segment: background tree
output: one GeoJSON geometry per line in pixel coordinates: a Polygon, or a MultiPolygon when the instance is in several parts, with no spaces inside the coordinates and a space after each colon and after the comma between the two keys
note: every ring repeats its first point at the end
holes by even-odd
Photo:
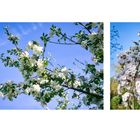
{"type": "Polygon", "coordinates": [[[119,43],[119,39],[120,37],[119,32],[114,25],[111,29],[110,34],[110,40],[111,38],[110,42],[111,50],[111,55],[117,51],[119,51],[123,49],[123,46],[119,43]]]}

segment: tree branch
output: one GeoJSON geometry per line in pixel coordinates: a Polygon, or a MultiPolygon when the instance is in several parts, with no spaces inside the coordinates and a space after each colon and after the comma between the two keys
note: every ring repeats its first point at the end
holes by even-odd
{"type": "MultiPolygon", "coordinates": [[[[66,88],[71,89],[76,91],[81,92],[85,94],[89,94],[92,95],[97,98],[103,98],[103,95],[102,94],[90,93],[81,89],[72,87],[71,85],[71,87],[65,84],[60,85],[66,88]]],[[[47,68],[46,68],[48,71],[53,72],[53,71],[47,68]]]]}
{"type": "Polygon", "coordinates": [[[85,28],[90,34],[92,33],[83,23],[79,22],[79,24],[85,28]]]}
{"type": "Polygon", "coordinates": [[[59,43],[61,42],[57,43],[59,42],[49,41],[49,43],[57,44],[62,45],[75,45],[75,43],[59,43]]]}
{"type": "Polygon", "coordinates": [[[80,92],[87,94],[90,94],[97,98],[103,98],[103,95],[102,94],[90,93],[85,91],[81,89],[76,88],[67,86],[68,85],[62,85],[62,86],[67,88],[70,89],[80,92]]]}

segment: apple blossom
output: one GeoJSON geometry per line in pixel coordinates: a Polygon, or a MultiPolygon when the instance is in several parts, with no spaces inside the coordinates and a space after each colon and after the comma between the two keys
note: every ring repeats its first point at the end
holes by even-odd
{"type": "Polygon", "coordinates": [[[125,102],[131,97],[133,96],[133,94],[128,92],[127,92],[123,94],[122,97],[122,101],[125,102]]]}
{"type": "Polygon", "coordinates": [[[41,88],[39,85],[40,84],[36,84],[32,86],[32,90],[38,93],[40,92],[41,88]]]}
{"type": "Polygon", "coordinates": [[[36,45],[34,45],[33,48],[33,52],[39,55],[43,52],[43,47],[36,45]]]}
{"type": "Polygon", "coordinates": [[[44,69],[45,65],[44,67],[44,61],[41,59],[40,58],[37,62],[37,65],[39,69],[44,69]]]}
{"type": "Polygon", "coordinates": [[[64,66],[61,70],[61,72],[66,73],[68,72],[67,68],[65,67],[64,66]]]}
{"type": "Polygon", "coordinates": [[[43,47],[42,47],[39,45],[35,44],[31,41],[28,42],[27,51],[29,49],[33,50],[34,53],[40,55],[43,51],[43,47]]]}
{"type": "Polygon", "coordinates": [[[44,79],[40,81],[40,84],[45,84],[49,82],[49,80],[45,79],[44,79]]]}
{"type": "Polygon", "coordinates": [[[81,85],[80,81],[76,80],[73,85],[76,89],[79,85],[80,87],[81,85]]]}
{"type": "Polygon", "coordinates": [[[58,72],[58,77],[63,78],[61,79],[66,79],[66,78],[65,74],[60,72],[59,74],[58,72]]]}
{"type": "Polygon", "coordinates": [[[24,57],[29,57],[29,53],[26,51],[24,52],[22,52],[20,56],[21,58],[24,57]]]}

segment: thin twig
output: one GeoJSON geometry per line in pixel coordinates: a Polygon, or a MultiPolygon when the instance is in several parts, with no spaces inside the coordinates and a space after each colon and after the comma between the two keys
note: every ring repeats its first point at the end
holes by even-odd
{"type": "Polygon", "coordinates": [[[60,33],[63,37],[67,37],[65,38],[72,42],[76,44],[81,44],[77,42],[67,36],[63,35],[65,34],[60,33]]]}

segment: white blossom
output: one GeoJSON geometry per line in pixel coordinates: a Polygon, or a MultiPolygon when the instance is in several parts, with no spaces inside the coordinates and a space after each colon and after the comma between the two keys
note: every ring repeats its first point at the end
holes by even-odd
{"type": "Polygon", "coordinates": [[[23,57],[29,57],[29,53],[26,51],[22,52],[23,53],[19,56],[22,58],[23,57]]]}
{"type": "Polygon", "coordinates": [[[32,49],[34,53],[38,54],[39,56],[43,51],[43,47],[42,47],[39,45],[35,44],[31,41],[29,41],[28,44],[27,48],[30,49],[32,49]]]}
{"type": "Polygon", "coordinates": [[[73,85],[76,89],[79,85],[80,87],[81,85],[80,81],[76,80],[73,85]]]}
{"type": "Polygon", "coordinates": [[[121,95],[122,94],[120,90],[121,87],[119,83],[117,89],[119,95],[121,95]]]}
{"type": "Polygon", "coordinates": [[[123,87],[125,86],[127,81],[120,81],[120,86],[123,87]]]}
{"type": "Polygon", "coordinates": [[[43,47],[36,45],[33,46],[33,50],[36,54],[40,55],[43,51],[43,47]]]}
{"type": "Polygon", "coordinates": [[[61,86],[59,85],[55,85],[55,87],[54,87],[56,91],[60,90],[61,88],[61,86]]]}
{"type": "Polygon", "coordinates": [[[38,84],[35,84],[32,86],[33,90],[33,91],[38,92],[40,92],[41,88],[38,84]]]}
{"type": "Polygon", "coordinates": [[[121,80],[126,80],[126,78],[127,80],[126,75],[122,75],[124,76],[121,76],[121,80]]]}
{"type": "Polygon", "coordinates": [[[140,96],[140,81],[138,79],[135,84],[135,87],[138,95],[139,94],[140,96]]]}
{"type": "Polygon", "coordinates": [[[51,79],[51,87],[53,88],[57,91],[61,89],[61,87],[58,82],[52,81],[51,79]]]}
{"type": "Polygon", "coordinates": [[[49,82],[49,80],[45,79],[47,80],[44,79],[40,81],[40,84],[44,84],[49,82]]]}
{"type": "Polygon", "coordinates": [[[61,72],[66,73],[68,72],[67,68],[65,67],[64,66],[61,70],[61,72]]]}
{"type": "Polygon", "coordinates": [[[133,94],[128,92],[126,92],[126,93],[122,95],[122,100],[123,102],[127,102],[129,98],[133,96],[133,94]]]}
{"type": "Polygon", "coordinates": [[[65,75],[64,74],[64,73],[59,72],[58,75],[58,77],[63,78],[61,79],[66,79],[65,75]]]}
{"type": "Polygon", "coordinates": [[[43,69],[44,67],[44,61],[41,59],[40,58],[37,62],[37,65],[39,69],[43,69]]]}
{"type": "Polygon", "coordinates": [[[33,46],[33,42],[31,41],[28,42],[28,47],[32,48],[31,47],[33,46]]]}

